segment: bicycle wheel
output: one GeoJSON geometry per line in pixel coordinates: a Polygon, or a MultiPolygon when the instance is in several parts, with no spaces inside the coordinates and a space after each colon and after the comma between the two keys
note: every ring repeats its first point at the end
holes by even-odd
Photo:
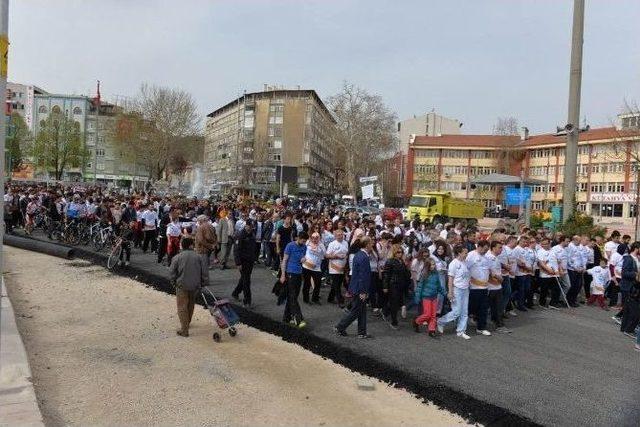
{"type": "Polygon", "coordinates": [[[121,254],[123,249],[121,244],[117,244],[119,245],[114,246],[111,252],[107,261],[107,267],[110,271],[111,270],[119,263],[121,254]]]}
{"type": "Polygon", "coordinates": [[[102,239],[102,237],[100,233],[98,233],[93,235],[92,240],[93,245],[96,251],[101,251],[104,247],[105,243],[102,239]]]}
{"type": "Polygon", "coordinates": [[[81,236],[80,231],[77,227],[70,227],[65,233],[65,240],[70,244],[74,246],[78,245],[79,244],[81,240],[81,236]]]}

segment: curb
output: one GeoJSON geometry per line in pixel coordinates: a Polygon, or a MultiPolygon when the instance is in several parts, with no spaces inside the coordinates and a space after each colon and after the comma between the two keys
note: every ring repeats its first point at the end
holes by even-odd
{"type": "Polygon", "coordinates": [[[1,278],[0,311],[0,426],[10,425],[33,426],[44,426],[31,378],[32,375],[23,342],[16,325],[15,316],[11,302],[7,294],[3,278],[1,278]]]}

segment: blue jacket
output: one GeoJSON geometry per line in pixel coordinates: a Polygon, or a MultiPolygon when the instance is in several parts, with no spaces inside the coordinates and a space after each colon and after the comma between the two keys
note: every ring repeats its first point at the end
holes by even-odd
{"type": "Polygon", "coordinates": [[[630,291],[634,284],[635,283],[638,270],[637,269],[636,263],[631,255],[626,254],[623,258],[623,262],[621,274],[622,277],[620,285],[620,289],[623,291],[630,291]]]}
{"type": "Polygon", "coordinates": [[[440,278],[438,273],[434,271],[430,273],[427,277],[425,277],[418,283],[414,292],[414,300],[417,304],[423,299],[431,299],[436,298],[438,294],[445,295],[445,291],[441,283],[440,278]]]}
{"type": "Polygon", "coordinates": [[[353,261],[352,273],[348,289],[351,294],[356,295],[363,293],[369,294],[371,286],[371,269],[369,256],[361,250],[355,254],[353,261]]]}

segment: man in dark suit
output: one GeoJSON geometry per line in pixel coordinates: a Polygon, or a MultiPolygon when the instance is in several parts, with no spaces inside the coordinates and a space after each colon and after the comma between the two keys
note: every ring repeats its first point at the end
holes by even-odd
{"type": "Polygon", "coordinates": [[[636,242],[630,246],[629,253],[624,255],[623,260],[620,288],[622,294],[623,310],[621,328],[621,332],[631,335],[635,335],[635,329],[638,325],[640,313],[638,302],[635,298],[631,298],[631,294],[638,281],[638,259],[640,248],[640,243],[636,242]]]}
{"type": "Polygon", "coordinates": [[[336,333],[343,336],[347,336],[346,329],[351,323],[357,319],[358,323],[358,338],[364,339],[373,337],[367,334],[366,326],[367,314],[366,301],[370,292],[371,284],[371,272],[369,254],[372,250],[373,242],[367,235],[360,240],[362,249],[355,254],[353,261],[352,274],[348,289],[353,296],[353,300],[351,309],[334,328],[336,333]]]}

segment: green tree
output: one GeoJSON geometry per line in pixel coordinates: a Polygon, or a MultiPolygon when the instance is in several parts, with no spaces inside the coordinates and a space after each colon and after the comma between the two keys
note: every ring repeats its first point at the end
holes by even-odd
{"type": "Polygon", "coordinates": [[[68,167],[76,168],[81,166],[84,162],[88,155],[83,143],[83,135],[80,129],[80,123],[73,120],[61,113],[51,113],[44,122],[39,131],[29,151],[32,158],[36,166],[44,170],[53,172],[54,176],[56,180],[61,180],[65,171],[68,167]]]}
{"type": "Polygon", "coordinates": [[[24,120],[20,114],[13,112],[10,118],[9,127],[9,131],[7,135],[6,144],[11,160],[11,164],[10,166],[12,171],[17,171],[23,163],[23,153],[26,152],[27,146],[32,141],[32,136],[24,120]]]}

